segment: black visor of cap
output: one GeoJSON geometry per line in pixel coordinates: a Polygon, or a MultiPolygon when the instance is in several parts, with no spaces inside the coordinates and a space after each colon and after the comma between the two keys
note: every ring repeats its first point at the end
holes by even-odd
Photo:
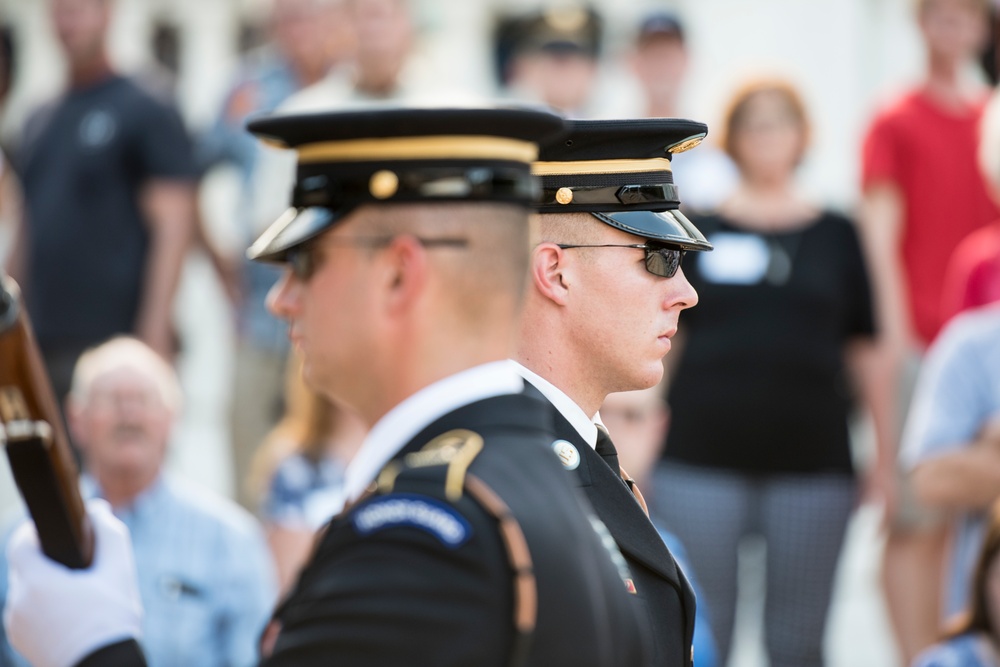
{"type": "Polygon", "coordinates": [[[265,259],[274,262],[284,262],[289,250],[314,238],[331,226],[350,212],[350,208],[338,210],[321,207],[310,207],[301,209],[289,208],[251,245],[247,252],[248,257],[265,259]]]}
{"type": "Polygon", "coordinates": [[[631,211],[599,212],[591,212],[592,215],[606,224],[641,237],[679,247],[684,250],[697,251],[713,250],[713,246],[688,218],[680,210],[670,210],[658,212],[639,210],[631,211]]]}

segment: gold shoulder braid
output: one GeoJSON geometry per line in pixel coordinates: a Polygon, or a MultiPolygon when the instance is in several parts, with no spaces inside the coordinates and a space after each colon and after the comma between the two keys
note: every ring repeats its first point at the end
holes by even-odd
{"type": "Polygon", "coordinates": [[[472,430],[456,429],[447,432],[433,439],[418,452],[409,453],[400,461],[392,461],[378,474],[377,485],[380,493],[392,493],[397,476],[403,471],[409,469],[439,466],[448,466],[445,481],[445,494],[447,499],[452,502],[459,500],[462,496],[466,472],[483,447],[483,438],[472,430]]]}
{"type": "Polygon", "coordinates": [[[527,658],[537,619],[537,585],[528,544],[520,525],[513,513],[503,499],[479,477],[468,473],[468,469],[485,444],[481,435],[470,430],[456,429],[436,437],[421,449],[387,465],[378,476],[377,485],[379,495],[392,493],[398,477],[408,470],[438,466],[446,466],[444,495],[451,502],[456,502],[466,492],[490,515],[497,521],[499,531],[513,576],[513,618],[515,634],[510,663],[512,667],[522,666],[527,658]]]}

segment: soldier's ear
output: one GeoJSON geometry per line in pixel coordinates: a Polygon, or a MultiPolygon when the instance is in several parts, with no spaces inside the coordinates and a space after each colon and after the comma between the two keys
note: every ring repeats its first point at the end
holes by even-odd
{"type": "Polygon", "coordinates": [[[545,298],[560,306],[565,305],[572,280],[568,265],[569,256],[556,243],[544,242],[536,246],[532,252],[530,269],[533,289],[545,298]]]}
{"type": "Polygon", "coordinates": [[[382,279],[384,281],[386,305],[390,312],[400,312],[407,309],[415,303],[427,284],[429,267],[426,250],[418,239],[411,235],[401,235],[394,238],[383,253],[379,253],[384,259],[382,279]]]}

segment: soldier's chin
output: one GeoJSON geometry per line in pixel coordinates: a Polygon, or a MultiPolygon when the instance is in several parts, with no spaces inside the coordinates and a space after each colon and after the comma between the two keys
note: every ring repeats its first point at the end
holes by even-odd
{"type": "Polygon", "coordinates": [[[630,391],[643,390],[657,385],[661,380],[664,374],[664,367],[658,359],[655,363],[651,363],[647,366],[637,370],[630,383],[630,387],[622,391],[630,391]]]}

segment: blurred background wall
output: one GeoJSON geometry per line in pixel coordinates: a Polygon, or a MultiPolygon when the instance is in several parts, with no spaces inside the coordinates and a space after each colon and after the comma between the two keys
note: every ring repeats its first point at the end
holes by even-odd
{"type": "MultiPolygon", "coordinates": [[[[811,190],[846,205],[856,192],[856,158],[861,124],[878,100],[914,77],[922,69],[922,56],[912,20],[911,0],[678,0],[668,3],[654,0],[594,0],[590,3],[605,19],[605,101],[611,110],[623,109],[634,92],[627,77],[621,76],[621,59],[627,51],[637,23],[650,9],[674,9],[685,21],[692,58],[686,101],[688,115],[711,124],[717,119],[725,95],[740,78],[763,71],[790,76],[805,92],[816,119],[815,154],[823,156],[822,165],[809,165],[805,176],[811,190]]],[[[128,72],[153,67],[155,43],[164,51],[175,49],[177,85],[180,104],[191,127],[203,127],[215,113],[236,66],[240,48],[254,41],[264,9],[262,0],[117,0],[118,10],[110,47],[117,63],[128,72]]],[[[430,86],[489,94],[493,85],[490,36],[496,17],[544,5],[538,0],[412,0],[421,33],[419,74],[430,86]]],[[[8,141],[28,109],[57,90],[62,76],[61,60],[48,26],[45,0],[1,0],[0,15],[13,27],[20,55],[15,88],[0,126],[8,141]]]]}

